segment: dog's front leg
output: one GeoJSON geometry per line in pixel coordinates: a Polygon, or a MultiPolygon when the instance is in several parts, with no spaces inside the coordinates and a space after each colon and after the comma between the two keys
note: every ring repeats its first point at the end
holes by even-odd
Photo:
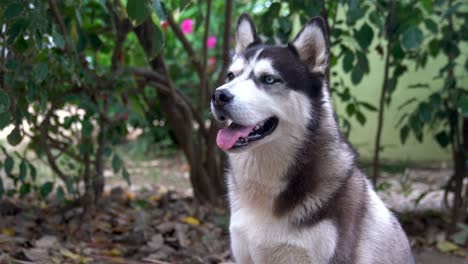
{"type": "Polygon", "coordinates": [[[247,241],[242,237],[242,234],[233,230],[231,230],[231,248],[233,256],[237,264],[252,264],[255,262],[253,262],[249,252],[247,241]]]}

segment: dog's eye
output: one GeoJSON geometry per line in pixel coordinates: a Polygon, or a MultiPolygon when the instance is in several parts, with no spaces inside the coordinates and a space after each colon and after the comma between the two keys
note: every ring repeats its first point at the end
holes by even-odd
{"type": "Polygon", "coordinates": [[[228,82],[233,80],[235,76],[234,75],[232,72],[228,72],[226,76],[226,81],[228,82]]]}
{"type": "Polygon", "coordinates": [[[265,75],[261,77],[261,82],[265,84],[272,84],[278,81],[278,80],[273,77],[274,76],[269,75],[265,75]]]}

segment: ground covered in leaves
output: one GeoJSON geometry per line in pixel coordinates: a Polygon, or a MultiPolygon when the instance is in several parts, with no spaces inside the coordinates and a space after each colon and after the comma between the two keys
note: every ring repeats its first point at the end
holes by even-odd
{"type": "MultiPolygon", "coordinates": [[[[130,168],[134,175],[139,175],[130,188],[125,188],[121,179],[108,176],[108,188],[97,209],[93,214],[89,214],[85,207],[55,202],[53,195],[47,203],[38,198],[8,199],[0,200],[0,264],[15,263],[122,263],[136,264],[153,263],[159,264],[170,263],[192,264],[203,263],[232,263],[228,240],[228,216],[226,211],[210,207],[201,206],[192,198],[188,178],[188,168],[182,159],[171,159],[134,164],[130,168]]],[[[408,235],[418,264],[457,264],[468,263],[467,253],[466,249],[445,238],[444,231],[447,220],[442,201],[444,179],[449,171],[417,169],[398,174],[384,174],[379,193],[388,205],[396,211],[408,235]]]]}
{"type": "Polygon", "coordinates": [[[115,188],[104,196],[95,214],[90,218],[83,207],[68,207],[60,205],[48,205],[35,201],[3,200],[0,205],[0,263],[161,263],[222,263],[230,258],[226,228],[228,223],[227,213],[221,210],[199,206],[193,199],[173,191],[168,192],[163,189],[149,191],[136,194],[125,191],[120,188],[115,188]]]}

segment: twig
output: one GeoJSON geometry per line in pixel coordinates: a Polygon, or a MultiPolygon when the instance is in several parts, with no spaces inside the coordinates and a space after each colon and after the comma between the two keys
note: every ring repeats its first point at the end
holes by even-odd
{"type": "Polygon", "coordinates": [[[125,41],[127,34],[131,31],[132,27],[131,22],[127,19],[123,19],[121,20],[117,13],[116,13],[114,9],[114,5],[108,1],[106,1],[106,6],[110,11],[112,15],[116,31],[116,38],[114,50],[112,55],[111,66],[111,70],[115,71],[118,66],[120,57],[123,56],[122,50],[124,41],[125,41]]]}
{"type": "Polygon", "coordinates": [[[61,171],[56,162],[55,158],[54,158],[50,148],[47,143],[47,139],[48,131],[50,124],[50,119],[56,109],[53,105],[44,118],[43,122],[40,125],[40,143],[46,155],[49,164],[53,172],[57,174],[57,175],[62,181],[66,182],[70,177],[70,176],[61,171]]]}
{"type": "Polygon", "coordinates": [[[380,161],[380,153],[381,137],[383,125],[385,102],[385,97],[387,93],[389,80],[390,59],[391,49],[394,39],[392,30],[393,26],[393,21],[394,15],[396,8],[396,4],[395,0],[392,0],[388,18],[385,30],[386,30],[387,42],[384,70],[384,75],[380,97],[379,106],[375,144],[373,164],[373,175],[372,180],[375,187],[376,184],[379,177],[380,161]]]}
{"type": "Polygon", "coordinates": [[[226,0],[225,15],[224,13],[225,21],[224,26],[223,41],[222,66],[215,84],[216,87],[222,84],[225,78],[226,71],[231,60],[229,50],[230,52],[230,39],[231,35],[232,17],[233,1],[231,0],[226,0]]]}
{"type": "Polygon", "coordinates": [[[166,86],[168,86],[168,82],[166,77],[159,73],[153,70],[149,69],[142,68],[130,67],[131,68],[126,68],[126,71],[128,71],[136,75],[137,75],[148,78],[156,82],[159,82],[166,86]]]}
{"type": "Polygon", "coordinates": [[[205,108],[205,103],[207,99],[207,95],[209,87],[208,83],[207,68],[207,42],[209,34],[209,30],[211,10],[211,0],[206,0],[206,9],[204,33],[202,49],[202,69],[203,73],[200,80],[200,95],[199,110],[200,112],[204,112],[205,108]]]}

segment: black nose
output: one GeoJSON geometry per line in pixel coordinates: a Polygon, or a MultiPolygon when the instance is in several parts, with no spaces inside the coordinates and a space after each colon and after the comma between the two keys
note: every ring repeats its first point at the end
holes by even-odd
{"type": "Polygon", "coordinates": [[[212,101],[215,107],[221,107],[231,102],[234,97],[230,92],[224,89],[220,89],[222,90],[216,90],[212,97],[212,101]]]}

